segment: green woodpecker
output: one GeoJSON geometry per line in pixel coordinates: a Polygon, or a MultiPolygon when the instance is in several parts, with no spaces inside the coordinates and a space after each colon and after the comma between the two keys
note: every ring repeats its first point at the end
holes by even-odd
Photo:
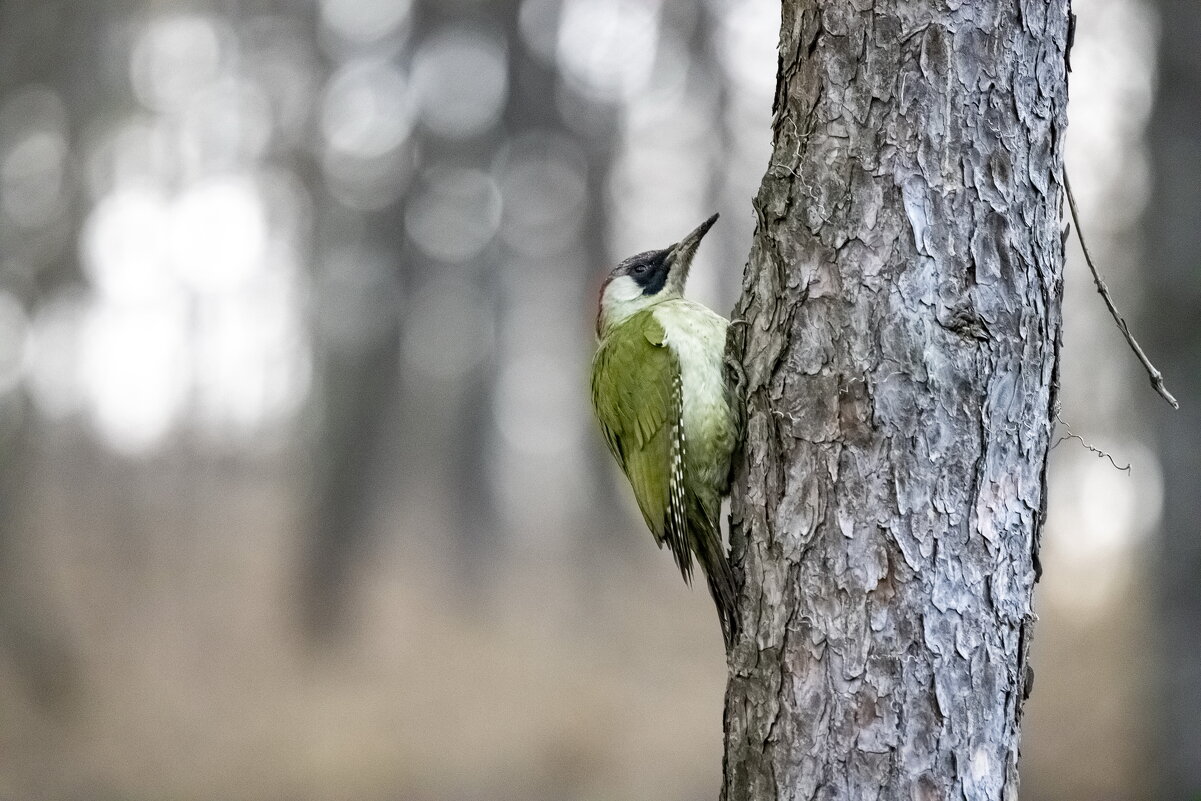
{"type": "Polygon", "coordinates": [[[722,497],[728,493],[730,462],[737,438],[738,426],[724,372],[724,352],[728,321],[704,306],[682,296],[691,263],[702,238],[717,220],[716,213],[675,245],[662,250],[644,252],[624,260],[607,276],[601,292],[597,326],[599,344],[591,370],[592,403],[610,450],[628,478],[641,512],[658,546],[668,546],[686,582],[690,583],[694,554],[702,568],[717,609],[727,648],[732,644],[736,631],[734,579],[723,548],[719,522],[722,497]]]}

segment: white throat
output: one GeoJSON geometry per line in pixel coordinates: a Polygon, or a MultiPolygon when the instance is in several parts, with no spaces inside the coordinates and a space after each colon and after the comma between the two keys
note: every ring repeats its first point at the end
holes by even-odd
{"type": "Polygon", "coordinates": [[[672,297],[679,297],[679,292],[674,290],[669,286],[654,295],[645,295],[641,286],[628,276],[623,275],[614,279],[607,284],[601,296],[597,328],[598,337],[602,338],[614,327],[638,312],[672,297]]]}

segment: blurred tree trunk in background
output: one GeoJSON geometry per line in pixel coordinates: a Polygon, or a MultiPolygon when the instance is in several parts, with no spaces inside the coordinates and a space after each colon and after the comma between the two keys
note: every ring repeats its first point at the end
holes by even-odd
{"type": "Polygon", "coordinates": [[[746,320],[732,344],[745,369],[748,434],[732,507],[734,555],[742,576],[743,633],[731,656],[726,708],[726,765],[723,798],[1016,798],[1019,723],[1029,678],[1027,664],[1045,465],[1055,399],[1063,254],[1059,228],[1068,28],[1068,2],[979,2],[951,11],[942,2],[891,0],[871,4],[785,0],[783,14],[772,162],[755,202],[758,226],[735,318],[746,320]]]}
{"type": "MultiPolygon", "coordinates": [[[[31,527],[27,506],[31,465],[38,450],[35,443],[36,415],[26,395],[12,392],[0,401],[0,659],[9,661],[32,698],[45,708],[64,702],[76,682],[77,659],[70,633],[30,570],[25,566],[31,527]]],[[[78,61],[62,57],[63,52],[77,53],[83,62],[95,62],[108,9],[92,7],[82,8],[63,0],[11,0],[0,4],[0,98],[10,100],[14,94],[29,87],[52,90],[63,102],[63,138],[72,146],[80,142],[89,114],[111,99],[85,80],[78,61]]],[[[66,180],[62,207],[40,229],[24,230],[3,219],[0,228],[0,292],[10,292],[28,310],[35,310],[57,289],[79,279],[73,232],[81,225],[84,208],[66,180]]],[[[42,106],[48,93],[41,91],[42,106]]]]}
{"type": "Polygon", "coordinates": [[[1154,168],[1153,189],[1146,219],[1150,285],[1145,308],[1155,311],[1148,318],[1148,349],[1182,401],[1180,411],[1173,413],[1147,392],[1158,425],[1160,457],[1164,478],[1164,511],[1157,587],[1161,611],[1164,695],[1158,731],[1163,764],[1154,774],[1160,777],[1159,798],[1170,799],[1195,798],[1201,791],[1201,642],[1201,497],[1196,480],[1201,468],[1201,410],[1195,400],[1201,396],[1201,329],[1198,325],[1198,310],[1201,306],[1201,228],[1201,113],[1201,89],[1195,77],[1201,66],[1201,5],[1162,0],[1155,5],[1161,17],[1158,94],[1148,133],[1154,168]]]}

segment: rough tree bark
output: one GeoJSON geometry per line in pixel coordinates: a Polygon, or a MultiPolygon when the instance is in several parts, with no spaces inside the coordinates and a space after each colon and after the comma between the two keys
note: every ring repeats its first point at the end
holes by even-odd
{"type": "Polygon", "coordinates": [[[737,310],[732,349],[745,374],[747,437],[732,504],[733,551],[740,572],[743,632],[730,657],[723,798],[729,801],[776,799],[1015,799],[1019,722],[1030,679],[1027,664],[1047,449],[1055,400],[1063,247],[1059,228],[1069,22],[1068,0],[784,0],[772,162],[755,202],[757,230],[737,310]]]}

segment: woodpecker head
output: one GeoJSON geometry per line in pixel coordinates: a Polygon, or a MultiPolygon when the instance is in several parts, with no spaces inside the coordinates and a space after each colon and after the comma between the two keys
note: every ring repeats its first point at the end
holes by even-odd
{"type": "Polygon", "coordinates": [[[611,271],[602,285],[597,323],[597,334],[600,338],[613,326],[641,310],[662,300],[681,297],[693,258],[702,239],[718,218],[719,214],[714,214],[680,241],[666,249],[643,252],[627,258],[611,271]]]}

